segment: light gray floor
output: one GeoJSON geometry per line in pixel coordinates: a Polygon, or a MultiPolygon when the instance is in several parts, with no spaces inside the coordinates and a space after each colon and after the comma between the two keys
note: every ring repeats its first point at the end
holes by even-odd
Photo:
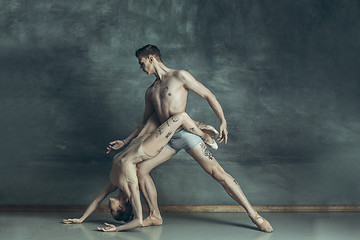
{"type": "Polygon", "coordinates": [[[279,240],[302,240],[306,239],[327,240],[341,240],[360,239],[360,233],[359,222],[360,213],[265,213],[262,215],[270,221],[275,231],[269,234],[258,231],[244,213],[163,213],[164,221],[163,226],[142,228],[138,228],[127,232],[107,233],[99,232],[95,230],[97,226],[102,226],[104,221],[115,223],[108,213],[94,213],[87,221],[82,224],[72,225],[66,225],[61,223],[62,218],[79,217],[81,213],[20,213],[0,212],[0,239],[8,240],[27,239],[48,240],[59,239],[64,240],[68,239],[79,240],[105,239],[130,240],[146,239],[151,240],[158,240],[162,239],[171,240],[182,239],[180,240],[204,239],[209,240],[213,239],[220,240],[230,239],[279,240]]]}

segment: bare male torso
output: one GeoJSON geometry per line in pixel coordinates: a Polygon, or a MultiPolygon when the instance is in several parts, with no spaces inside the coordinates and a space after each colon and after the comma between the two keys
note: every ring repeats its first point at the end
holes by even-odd
{"type": "Polygon", "coordinates": [[[146,96],[151,103],[161,123],[165,122],[169,118],[173,115],[185,111],[186,106],[187,102],[188,91],[184,85],[184,79],[183,74],[185,74],[184,70],[172,70],[166,74],[162,80],[158,79],[149,87],[146,93],[146,96]]]}

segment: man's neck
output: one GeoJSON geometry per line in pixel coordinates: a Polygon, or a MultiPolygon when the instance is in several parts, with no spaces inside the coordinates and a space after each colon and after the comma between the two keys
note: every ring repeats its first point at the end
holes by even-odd
{"type": "Polygon", "coordinates": [[[169,73],[169,72],[173,70],[167,67],[161,62],[156,62],[158,63],[154,66],[155,70],[155,73],[154,73],[156,77],[156,79],[162,81],[164,79],[165,75],[169,73]]]}

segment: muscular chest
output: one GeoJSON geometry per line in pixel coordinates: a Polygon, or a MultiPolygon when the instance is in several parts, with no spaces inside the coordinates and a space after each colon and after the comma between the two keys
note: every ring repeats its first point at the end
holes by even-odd
{"type": "Polygon", "coordinates": [[[178,112],[184,111],[185,105],[186,107],[187,92],[181,83],[175,80],[171,81],[165,81],[160,84],[156,82],[152,87],[151,96],[151,100],[153,105],[157,112],[160,119],[164,118],[165,119],[171,115],[178,112]]]}
{"type": "Polygon", "coordinates": [[[165,84],[164,85],[160,85],[160,84],[158,85],[153,87],[152,96],[152,100],[155,101],[166,101],[171,99],[172,96],[173,98],[173,92],[174,92],[172,88],[169,88],[169,86],[165,84]]]}
{"type": "Polygon", "coordinates": [[[184,90],[180,84],[178,84],[174,81],[164,81],[166,82],[159,83],[155,83],[152,88],[152,93],[151,100],[155,103],[169,103],[175,100],[179,100],[184,93],[184,90]]]}

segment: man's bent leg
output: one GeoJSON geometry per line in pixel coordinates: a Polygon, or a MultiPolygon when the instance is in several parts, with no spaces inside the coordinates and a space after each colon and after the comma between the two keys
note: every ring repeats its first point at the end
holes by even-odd
{"type": "Polygon", "coordinates": [[[162,220],[157,200],[157,193],[155,185],[150,175],[151,170],[170,159],[176,152],[166,147],[156,156],[152,159],[137,164],[137,173],[141,190],[146,201],[150,211],[149,215],[143,222],[143,226],[158,225],[162,225],[162,220]]]}
{"type": "Polygon", "coordinates": [[[232,176],[225,172],[223,168],[219,164],[203,142],[188,151],[188,152],[201,166],[204,170],[223,186],[227,193],[237,202],[242,206],[243,206],[249,216],[252,220],[262,231],[271,232],[272,228],[268,222],[264,219],[260,217],[256,211],[253,208],[247,199],[241,188],[237,182],[232,176]]]}

